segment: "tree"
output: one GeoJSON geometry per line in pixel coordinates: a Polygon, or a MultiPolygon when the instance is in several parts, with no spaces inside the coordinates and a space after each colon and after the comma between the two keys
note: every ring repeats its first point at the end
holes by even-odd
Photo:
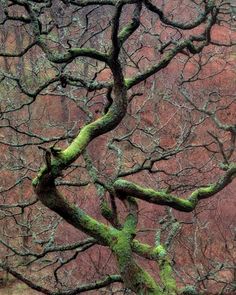
{"type": "Polygon", "coordinates": [[[5,1],[1,0],[1,20],[2,32],[7,29],[9,33],[1,36],[4,40],[0,54],[2,58],[1,85],[1,105],[2,153],[12,153],[2,161],[1,219],[5,222],[1,240],[4,255],[1,259],[0,267],[34,289],[46,294],[76,294],[101,288],[117,282],[124,284],[124,293],[131,291],[137,294],[193,294],[194,290],[188,286],[180,291],[173,271],[175,267],[171,258],[171,245],[180,228],[180,224],[175,217],[176,212],[193,212],[200,203],[206,206],[203,200],[216,196],[232,182],[236,174],[235,151],[235,141],[236,129],[234,119],[235,97],[232,91],[236,76],[231,67],[236,59],[232,51],[236,36],[232,29],[233,15],[229,2],[224,1],[143,1],[87,0],[81,1],[19,0],[5,1]],[[106,264],[105,277],[90,283],[75,286],[76,277],[67,266],[81,254],[94,247],[103,256],[112,254],[111,265],[106,264]],[[147,208],[151,211],[157,205],[175,209],[174,216],[160,221],[160,229],[156,228],[158,217],[152,224],[156,233],[155,242],[148,236],[145,242],[139,237],[140,229],[148,217],[141,211],[147,208]],[[44,270],[46,274],[51,270],[55,285],[51,286],[49,281],[35,282],[44,270]],[[154,272],[143,262],[143,258],[158,264],[154,272]],[[70,243],[64,240],[60,233],[66,236],[66,230],[71,231],[70,243]],[[21,32],[21,42],[15,42],[14,31],[21,32]],[[217,29],[226,36],[223,43],[217,29]],[[33,177],[32,184],[36,199],[29,184],[33,177]],[[62,269],[67,276],[59,274],[62,269]],[[75,232],[66,223],[75,227],[75,232]]]}

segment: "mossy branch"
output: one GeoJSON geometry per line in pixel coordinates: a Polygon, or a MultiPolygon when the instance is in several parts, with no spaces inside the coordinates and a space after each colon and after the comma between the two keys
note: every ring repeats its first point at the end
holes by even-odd
{"type": "Polygon", "coordinates": [[[214,184],[196,189],[188,198],[184,199],[168,193],[162,190],[158,191],[148,188],[143,187],[127,180],[119,179],[114,182],[114,189],[118,192],[126,195],[130,195],[148,202],[160,205],[166,205],[180,211],[190,212],[194,210],[196,206],[201,199],[209,198],[224,189],[233,179],[236,175],[236,164],[231,164],[223,177],[222,177],[214,184]]]}
{"type": "Polygon", "coordinates": [[[133,240],[132,243],[131,248],[132,246],[132,251],[136,253],[138,255],[147,259],[153,260],[156,261],[159,267],[160,271],[160,277],[163,284],[163,288],[164,292],[163,294],[175,295],[177,291],[176,282],[173,276],[172,268],[170,260],[168,256],[168,254],[164,246],[160,244],[154,247],[152,247],[146,244],[142,243],[137,240],[133,240]]]}
{"type": "Polygon", "coordinates": [[[74,48],[68,49],[68,51],[64,53],[60,53],[56,51],[53,51],[49,49],[46,43],[43,39],[41,36],[37,42],[38,45],[43,51],[47,56],[48,60],[54,63],[58,64],[70,62],[79,57],[89,57],[107,63],[108,59],[108,55],[92,48],[74,48]]]}
{"type": "Polygon", "coordinates": [[[127,25],[127,26],[122,29],[118,35],[119,43],[121,47],[125,41],[137,30],[140,24],[140,17],[142,6],[142,2],[140,1],[139,0],[136,4],[136,6],[133,15],[132,22],[127,25]]]}
{"type": "Polygon", "coordinates": [[[51,173],[44,175],[44,176],[39,183],[35,188],[35,191],[40,201],[47,207],[57,213],[69,223],[78,229],[91,236],[98,240],[101,244],[110,245],[113,234],[112,228],[107,226],[100,222],[94,219],[87,214],[81,209],[67,200],[57,189],[54,183],[54,179],[52,178],[51,173]]]}
{"type": "Polygon", "coordinates": [[[150,274],[137,264],[133,257],[132,249],[131,247],[132,241],[132,237],[131,233],[127,233],[126,228],[117,235],[113,245],[112,250],[117,259],[121,275],[126,286],[132,290],[135,294],[144,295],[142,294],[157,295],[164,295],[160,287],[150,275],[150,274]]]}

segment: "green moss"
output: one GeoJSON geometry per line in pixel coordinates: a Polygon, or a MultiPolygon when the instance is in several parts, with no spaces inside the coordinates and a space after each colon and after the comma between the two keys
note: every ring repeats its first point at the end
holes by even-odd
{"type": "Polygon", "coordinates": [[[39,179],[40,178],[36,177],[32,180],[32,184],[34,188],[35,187],[39,184],[39,179]]]}
{"type": "Polygon", "coordinates": [[[125,27],[121,30],[118,37],[119,37],[119,40],[122,45],[132,33],[137,29],[139,25],[139,21],[134,19],[133,19],[132,23],[131,23],[125,27]]]}
{"type": "Polygon", "coordinates": [[[92,129],[89,125],[82,128],[79,134],[73,141],[62,153],[62,158],[64,162],[69,164],[70,163],[83,151],[91,139],[92,135],[92,129]]]}
{"type": "Polygon", "coordinates": [[[131,253],[127,253],[127,245],[124,240],[119,242],[113,247],[113,251],[114,251],[118,259],[119,269],[123,279],[126,286],[132,290],[137,294],[153,294],[159,295],[157,294],[162,294],[160,287],[156,284],[155,280],[144,270],[134,262],[131,253]]]}
{"type": "Polygon", "coordinates": [[[114,229],[104,224],[99,222],[88,215],[82,210],[74,205],[73,211],[69,217],[71,219],[72,219],[73,223],[77,228],[82,229],[83,232],[85,232],[94,237],[103,243],[107,245],[111,245],[113,241],[117,231],[114,229]]]}
{"type": "Polygon", "coordinates": [[[166,250],[165,249],[162,245],[158,245],[155,249],[156,254],[157,252],[158,258],[164,258],[167,254],[166,250]]]}
{"type": "Polygon", "coordinates": [[[163,295],[165,294],[161,289],[156,283],[154,280],[146,271],[142,270],[136,276],[136,282],[133,283],[136,284],[137,288],[137,293],[135,294],[142,295],[163,295]]]}
{"type": "Polygon", "coordinates": [[[33,180],[32,183],[33,187],[36,187],[39,183],[43,176],[43,174],[44,176],[47,170],[46,165],[45,165],[41,167],[37,175],[33,180]]]}
{"type": "Polygon", "coordinates": [[[191,202],[193,209],[195,208],[198,202],[198,200],[202,198],[202,197],[206,197],[211,195],[214,194],[215,189],[215,185],[209,185],[208,187],[200,188],[196,190],[192,193],[188,199],[189,202],[191,202]]]}
{"type": "Polygon", "coordinates": [[[171,194],[169,194],[162,190],[158,191],[152,190],[154,189],[146,188],[142,187],[132,182],[121,179],[119,179],[114,182],[115,189],[119,191],[128,195],[131,195],[137,198],[139,198],[149,202],[161,205],[167,205],[174,208],[179,210],[188,212],[193,210],[193,205],[192,201],[180,198],[177,197],[171,194]]]}
{"type": "Polygon", "coordinates": [[[130,89],[133,85],[134,83],[135,85],[135,78],[128,78],[126,79],[125,80],[125,85],[127,89],[130,89]]]}
{"type": "Polygon", "coordinates": [[[100,205],[101,214],[106,218],[109,220],[111,220],[113,217],[113,213],[111,209],[110,209],[108,204],[104,199],[100,205]]]}
{"type": "Polygon", "coordinates": [[[174,278],[173,279],[172,269],[171,265],[168,259],[166,258],[161,261],[159,267],[160,265],[160,274],[161,280],[163,284],[165,290],[168,290],[168,293],[166,294],[171,295],[171,294],[175,295],[177,291],[176,282],[174,278]]]}
{"type": "Polygon", "coordinates": [[[188,285],[184,287],[184,288],[180,290],[180,294],[183,295],[199,295],[199,294],[195,288],[195,287],[191,285],[188,285]]]}
{"type": "Polygon", "coordinates": [[[215,185],[211,185],[205,188],[200,188],[199,191],[199,195],[204,194],[210,194],[214,191],[215,187],[215,185]]]}
{"type": "Polygon", "coordinates": [[[134,261],[131,247],[132,239],[132,234],[124,230],[116,233],[112,246],[112,250],[117,258],[120,272],[124,281],[126,287],[130,288],[132,290],[137,294],[143,294],[154,295],[163,294],[161,289],[156,283],[154,279],[134,261]]]}
{"type": "Polygon", "coordinates": [[[149,259],[156,260],[158,259],[158,253],[154,248],[147,244],[141,243],[137,240],[133,240],[132,243],[132,250],[140,256],[145,257],[149,259]]]}
{"type": "Polygon", "coordinates": [[[113,242],[112,249],[118,258],[119,268],[122,274],[125,270],[125,269],[131,258],[130,239],[128,236],[123,233],[119,233],[119,234],[113,242]]]}
{"type": "Polygon", "coordinates": [[[118,123],[123,116],[123,114],[119,108],[115,108],[112,112],[110,109],[107,114],[93,122],[88,125],[84,126],[81,130],[79,134],[73,141],[62,153],[62,159],[66,165],[68,165],[72,162],[82,153],[89,143],[94,137],[102,134],[114,128],[118,123]]]}
{"type": "Polygon", "coordinates": [[[176,294],[177,290],[175,278],[174,280],[172,272],[172,267],[165,248],[163,245],[158,245],[155,249],[154,251],[157,253],[158,258],[157,260],[159,265],[160,271],[160,277],[164,287],[164,290],[168,291],[165,293],[169,295],[174,294],[172,295],[176,294]]]}

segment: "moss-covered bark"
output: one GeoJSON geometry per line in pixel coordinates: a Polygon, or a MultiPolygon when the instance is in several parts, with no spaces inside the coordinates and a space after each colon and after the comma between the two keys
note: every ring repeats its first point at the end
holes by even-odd
{"type": "Polygon", "coordinates": [[[132,230],[132,226],[124,229],[120,232],[116,236],[111,247],[112,250],[117,259],[118,264],[120,273],[122,277],[126,287],[130,288],[131,290],[137,294],[146,294],[155,295],[164,294],[160,287],[150,275],[150,274],[140,267],[134,259],[131,245],[133,236],[132,230]]]}
{"type": "MultiPolygon", "coordinates": [[[[106,53],[90,48],[69,48],[62,53],[55,52],[47,44],[47,38],[41,31],[41,27],[33,6],[27,2],[22,2],[30,16],[36,44],[41,48],[49,61],[56,64],[69,63],[82,56],[92,58],[105,63],[110,69],[113,75],[113,81],[109,81],[107,86],[110,92],[111,103],[102,116],[93,122],[82,127],[80,131],[69,146],[55,155],[46,150],[46,163],[40,170],[37,176],[33,181],[34,190],[39,200],[47,207],[57,213],[73,226],[94,238],[99,243],[110,248],[116,258],[120,274],[125,286],[137,294],[145,294],[150,295],[154,294],[173,295],[177,294],[176,282],[173,276],[171,262],[164,246],[160,244],[155,247],[151,247],[134,240],[138,218],[138,208],[135,198],[156,204],[169,206],[181,211],[190,212],[195,208],[199,200],[214,195],[231,182],[236,172],[236,166],[228,167],[225,176],[216,183],[196,190],[187,198],[181,198],[165,191],[146,188],[124,179],[118,179],[109,185],[111,192],[123,202],[127,209],[128,213],[123,224],[118,226],[118,222],[111,222],[113,212],[106,202],[102,202],[101,212],[113,226],[108,226],[94,219],[78,207],[67,200],[55,186],[55,179],[83,153],[90,142],[95,138],[112,130],[118,126],[126,114],[127,106],[127,90],[145,80],[167,66],[179,52],[187,50],[192,54],[200,52],[209,41],[209,36],[211,28],[215,22],[216,11],[213,4],[206,4],[205,11],[199,16],[195,22],[185,24],[173,22],[164,16],[162,11],[146,0],[143,2],[147,9],[157,14],[163,23],[183,29],[193,28],[204,22],[206,26],[205,31],[195,39],[191,37],[167,44],[168,50],[163,56],[160,48],[160,60],[143,71],[139,71],[135,76],[125,80],[119,58],[121,47],[137,29],[140,23],[140,16],[142,5],[140,1],[132,2],[135,6],[132,21],[121,29],[120,22],[123,6],[129,2],[111,1],[90,1],[90,4],[99,4],[103,2],[114,6],[115,11],[111,24],[111,43],[106,53]],[[135,261],[134,254],[156,261],[159,268],[160,279],[159,283],[135,261]]],[[[79,5],[84,6],[86,1],[82,1],[79,5]]],[[[94,87],[87,86],[90,90],[94,87]]]]}
{"type": "Polygon", "coordinates": [[[117,179],[114,183],[114,189],[119,193],[126,195],[133,195],[137,198],[144,200],[151,203],[162,205],[166,205],[180,211],[189,212],[193,211],[197,205],[199,201],[203,199],[208,198],[216,194],[226,187],[234,179],[236,172],[236,164],[232,164],[227,167],[226,172],[216,183],[203,187],[197,189],[190,194],[187,198],[183,198],[175,196],[162,190],[155,190],[141,186],[129,181],[122,179],[117,179]]]}

